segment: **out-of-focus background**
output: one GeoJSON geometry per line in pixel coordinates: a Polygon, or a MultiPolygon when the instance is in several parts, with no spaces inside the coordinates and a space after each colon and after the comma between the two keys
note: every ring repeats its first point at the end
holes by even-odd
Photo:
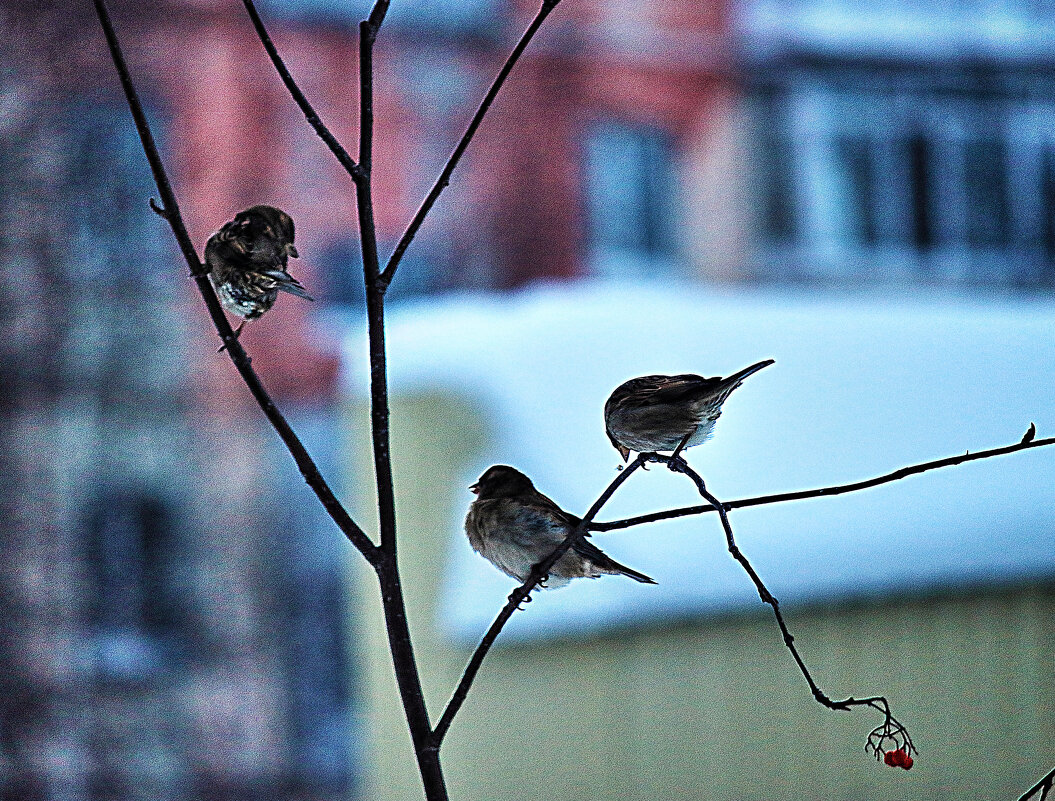
{"type": "MultiPolygon", "coordinates": [[[[627,377],[650,372],[728,373],[764,357],[778,361],[732,396],[713,442],[688,454],[722,499],[860,479],[915,461],[1017,441],[1031,420],[1050,436],[1055,419],[1055,8],[1036,2],[822,3],[805,0],[564,0],[529,49],[403,263],[389,296],[393,415],[405,583],[430,707],[437,716],[473,645],[513,585],[470,551],[461,530],[469,483],[491,462],[516,463],[559,503],[580,514],[616,473],[599,414],[608,391],[627,377]]],[[[0,797],[6,801],[318,801],[420,797],[369,576],[317,505],[217,346],[165,225],[146,206],[154,188],[89,3],[0,3],[0,462],[0,797]]],[[[658,579],[654,588],[611,577],[543,595],[514,618],[444,746],[452,798],[1013,798],[1049,769],[1055,752],[1055,455],[1036,450],[847,497],[734,514],[741,545],[779,599],[818,682],[832,697],[886,693],[922,752],[910,774],[877,765],[861,751],[870,713],[831,713],[814,703],[751,586],[723,551],[720,530],[710,516],[595,537],[607,551],[658,579]]],[[[286,297],[242,336],[268,386],[365,527],[372,528],[359,257],[352,186],[280,86],[239,2],[196,0],[143,4],[114,0],[114,16],[196,243],[247,205],[272,202],[294,215],[301,258],[292,268],[318,302],[286,297]]],[[[383,251],[392,248],[535,6],[525,0],[394,0],[377,48],[375,209],[383,251]]],[[[299,83],[342,142],[356,141],[358,0],[270,0],[260,8],[299,83]]],[[[608,519],[697,501],[687,483],[656,469],[633,480],[601,516],[608,519]]]]}

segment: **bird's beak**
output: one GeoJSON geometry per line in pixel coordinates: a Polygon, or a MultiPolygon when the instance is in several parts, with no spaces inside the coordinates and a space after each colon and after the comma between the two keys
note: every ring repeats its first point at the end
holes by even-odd
{"type": "Polygon", "coordinates": [[[479,484],[477,483],[472,484],[468,489],[475,494],[479,494],[479,484]]]}
{"type": "Polygon", "coordinates": [[[629,457],[630,451],[627,447],[618,444],[617,449],[621,455],[624,463],[626,463],[629,457]]]}
{"type": "Polygon", "coordinates": [[[294,245],[292,243],[287,244],[286,249],[288,256],[295,258],[299,258],[299,254],[297,250],[294,245]]]}

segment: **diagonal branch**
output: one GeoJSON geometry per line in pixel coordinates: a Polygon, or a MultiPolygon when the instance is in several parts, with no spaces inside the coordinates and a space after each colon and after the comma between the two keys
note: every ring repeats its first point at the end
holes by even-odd
{"type": "Polygon", "coordinates": [[[472,656],[457,687],[435,727],[433,734],[434,745],[438,748],[465,699],[485,657],[506,623],[539,583],[562,556],[578,540],[587,535],[589,524],[622,483],[636,470],[644,465],[646,458],[640,455],[614,479],[590,508],[579,524],[550,555],[534,566],[525,582],[511,593],[507,602],[485,634],[472,656]]]}
{"type": "MultiPolygon", "coordinates": [[[[833,496],[867,489],[931,470],[994,457],[1055,444],[1055,437],[1035,440],[1024,437],[1019,443],[945,458],[904,467],[877,477],[847,484],[807,490],[761,496],[724,502],[724,507],[729,510],[819,497],[833,496]]],[[[708,504],[657,512],[620,520],[593,523],[590,527],[591,531],[605,532],[675,518],[712,512],[716,509],[708,504]]]]}
{"type": "Polygon", "coordinates": [[[881,696],[862,699],[848,698],[834,702],[817,685],[794,643],[794,638],[787,626],[779,607],[779,602],[769,591],[748,560],[736,545],[726,506],[717,500],[707,489],[703,478],[688,465],[684,459],[653,454],[648,458],[667,464],[672,471],[683,473],[693,481],[698,491],[718,513],[725,535],[729,552],[750,577],[762,601],[771,606],[785,643],[807,683],[815,700],[830,710],[847,711],[855,706],[869,706],[884,713],[884,722],[869,734],[866,748],[880,758],[885,751],[901,747],[909,755],[916,750],[905,728],[891,715],[887,699],[881,696]]]}
{"type": "Polygon", "coordinates": [[[103,0],[93,0],[95,8],[147,158],[161,197],[161,207],[151,201],[151,207],[168,222],[200,292],[213,322],[234,365],[267,418],[289,450],[305,480],[344,535],[372,564],[378,561],[378,549],[362,529],[353,520],[333,493],[308,452],[266,391],[252,367],[250,359],[236,337],[222,309],[186,228],[176,199],[133,83],[116,34],[103,0]]]}
{"type": "Polygon", "coordinates": [[[391,282],[402,258],[444,188],[448,186],[451,175],[474,137],[484,117],[519,58],[551,11],[559,4],[560,0],[543,0],[541,7],[505,61],[460,140],[457,144],[432,188],[427,195],[394,250],[378,282],[383,292],[391,282]]]}
{"type": "Polygon", "coordinates": [[[323,122],[294,80],[272,41],[252,0],[242,0],[250,17],[257,34],[281,79],[294,100],[304,114],[308,122],[353,179],[357,181],[361,170],[358,165],[323,122]]]}
{"type": "Polygon", "coordinates": [[[1019,798],[1018,801],[1044,801],[1055,784],[1055,769],[1053,769],[1019,798]]]}

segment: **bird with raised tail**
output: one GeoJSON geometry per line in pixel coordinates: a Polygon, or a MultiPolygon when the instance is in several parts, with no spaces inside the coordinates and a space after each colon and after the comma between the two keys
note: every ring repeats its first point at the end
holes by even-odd
{"type": "MultiPolygon", "coordinates": [[[[488,468],[470,488],[478,497],[470,506],[465,522],[465,528],[471,547],[500,570],[521,582],[525,581],[534,566],[549,556],[580,523],[581,519],[563,510],[552,500],[537,490],[528,476],[512,467],[496,465],[488,468]]],[[[565,586],[571,579],[581,577],[596,578],[602,575],[624,575],[643,583],[656,584],[653,579],[613,560],[592,543],[580,537],[552,567],[544,586],[552,588],[565,586]]]]}
{"type": "Polygon", "coordinates": [[[703,443],[712,435],[723,404],[730,394],[749,376],[774,363],[771,358],[752,365],[726,378],[714,377],[707,378],[694,374],[645,376],[628,380],[614,390],[605,404],[604,415],[607,436],[626,462],[631,451],[645,453],[672,450],[675,461],[683,449],[703,443]]]}

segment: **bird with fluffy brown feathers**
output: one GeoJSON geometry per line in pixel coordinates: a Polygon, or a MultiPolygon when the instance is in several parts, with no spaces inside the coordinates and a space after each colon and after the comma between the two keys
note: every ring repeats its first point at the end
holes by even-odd
{"type": "MultiPolygon", "coordinates": [[[[478,497],[470,506],[465,522],[466,533],[472,548],[503,572],[521,582],[525,581],[534,566],[550,555],[581,522],[579,518],[563,510],[551,499],[537,490],[529,477],[514,468],[504,465],[489,467],[470,488],[478,497]]],[[[613,560],[591,542],[580,537],[554,564],[544,586],[552,588],[564,586],[573,578],[582,577],[596,578],[602,575],[624,575],[643,583],[656,584],[653,579],[613,560]]]]}

